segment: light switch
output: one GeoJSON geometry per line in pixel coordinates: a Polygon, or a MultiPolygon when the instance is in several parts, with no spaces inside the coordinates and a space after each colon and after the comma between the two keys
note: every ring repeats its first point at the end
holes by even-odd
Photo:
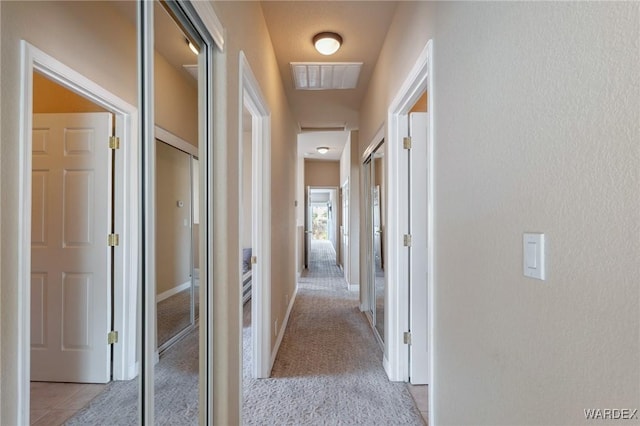
{"type": "Polygon", "coordinates": [[[545,257],[544,234],[540,233],[525,233],[523,236],[523,270],[524,276],[541,280],[545,280],[545,257]]]}

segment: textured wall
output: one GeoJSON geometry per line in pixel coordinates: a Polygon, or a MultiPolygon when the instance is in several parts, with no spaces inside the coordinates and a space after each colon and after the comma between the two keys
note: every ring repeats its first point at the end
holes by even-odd
{"type": "Polygon", "coordinates": [[[339,161],[323,161],[305,160],[305,165],[304,169],[305,173],[305,188],[309,186],[320,187],[340,187],[340,165],[339,161]]]}
{"type": "MultiPolygon", "coordinates": [[[[2,210],[1,246],[1,276],[2,288],[0,308],[2,312],[1,381],[2,396],[0,424],[15,424],[17,418],[16,399],[19,392],[26,396],[28,389],[20,389],[16,366],[23,362],[15,357],[20,336],[16,320],[19,314],[18,273],[17,265],[20,193],[20,153],[18,144],[20,128],[20,40],[25,40],[132,105],[137,105],[137,79],[136,32],[133,24],[108,2],[2,2],[0,4],[1,12],[1,60],[3,65],[0,87],[2,105],[0,154],[2,175],[0,191],[3,206],[12,206],[2,210]]],[[[155,111],[167,118],[166,122],[159,117],[158,125],[193,142],[198,140],[180,129],[194,128],[197,118],[182,100],[195,106],[195,89],[190,92],[192,97],[185,96],[188,92],[179,90],[181,96],[172,96],[170,104],[160,101],[155,111]]],[[[171,84],[164,82],[160,72],[157,76],[159,86],[171,91],[171,84]]],[[[122,2],[121,7],[134,9],[136,4],[122,2]]]]}
{"type": "MultiPolygon", "coordinates": [[[[226,98],[220,106],[226,121],[226,135],[222,135],[228,143],[217,152],[224,164],[216,171],[218,178],[218,194],[226,197],[229,203],[218,210],[216,229],[225,229],[226,235],[219,235],[218,247],[220,258],[214,259],[218,274],[214,296],[217,301],[214,313],[214,330],[217,340],[217,349],[214,354],[214,371],[225,373],[214,376],[214,420],[216,424],[239,424],[241,396],[239,385],[241,381],[240,359],[241,333],[239,292],[236,287],[240,280],[239,273],[239,225],[238,208],[240,195],[238,173],[239,156],[238,118],[240,109],[238,103],[239,50],[244,51],[271,112],[271,192],[272,206],[271,247],[271,325],[276,319],[281,325],[287,308],[286,300],[291,298],[295,289],[296,257],[296,220],[294,203],[296,191],[296,127],[287,102],[260,4],[256,2],[219,1],[212,3],[226,31],[225,50],[215,71],[227,77],[223,87],[217,87],[219,95],[226,98]]],[[[276,339],[272,334],[272,346],[276,339]]]]}
{"type": "Polygon", "coordinates": [[[386,123],[389,106],[418,56],[430,38],[433,38],[434,26],[433,21],[436,2],[420,1],[404,1],[399,3],[393,21],[389,28],[366,94],[361,106],[360,115],[360,148],[358,156],[362,155],[382,125],[386,123]]]}
{"type": "Polygon", "coordinates": [[[83,112],[105,112],[106,110],[86,98],[75,93],[45,77],[37,72],[33,72],[33,113],[60,113],[83,112]]]}
{"type": "Polygon", "coordinates": [[[636,3],[504,3],[406,2],[399,4],[361,111],[360,146],[362,151],[386,119],[387,108],[429,37],[434,40],[435,194],[435,375],[430,389],[436,405],[429,409],[441,425],[585,424],[584,408],[637,408],[640,397],[640,265],[640,127],[640,6],[636,3]],[[548,240],[548,279],[542,283],[522,276],[522,233],[544,231],[548,240]]]}
{"type": "Polygon", "coordinates": [[[437,424],[585,424],[584,408],[637,408],[640,400],[640,263],[640,66],[639,3],[439,3],[434,48],[435,81],[436,287],[434,410],[437,424]],[[528,231],[545,232],[548,243],[548,279],[543,282],[522,277],[522,233],[528,231]]]}
{"type": "Polygon", "coordinates": [[[0,87],[2,94],[2,133],[0,149],[2,177],[1,196],[3,208],[2,213],[1,241],[2,247],[1,269],[2,295],[1,303],[2,315],[2,401],[2,424],[16,424],[18,417],[16,400],[19,394],[28,398],[28,388],[24,388],[17,375],[19,370],[15,367],[24,361],[17,358],[16,348],[20,340],[20,331],[17,326],[19,301],[18,258],[19,238],[18,240],[20,195],[20,148],[18,144],[20,116],[20,39],[25,39],[131,104],[136,105],[136,49],[134,28],[123,22],[119,14],[106,3],[0,2],[2,13],[1,53],[3,66],[0,87]],[[115,26],[120,31],[112,31],[115,26]]]}

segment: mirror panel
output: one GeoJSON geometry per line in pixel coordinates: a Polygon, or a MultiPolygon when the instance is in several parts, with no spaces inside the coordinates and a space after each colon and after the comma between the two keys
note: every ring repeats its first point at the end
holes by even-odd
{"type": "MultiPolygon", "coordinates": [[[[127,263],[137,250],[128,234],[136,218],[130,201],[136,194],[130,167],[137,149],[137,134],[130,133],[129,123],[136,120],[138,84],[136,2],[51,2],[8,2],[2,4],[3,12],[10,14],[20,32],[19,37],[32,43],[53,58],[37,65],[33,77],[33,134],[32,234],[37,238],[32,241],[32,265],[43,279],[34,274],[31,281],[31,298],[41,303],[31,303],[31,321],[30,338],[32,349],[30,374],[31,408],[36,407],[55,394],[56,399],[73,401],[81,388],[81,398],[69,406],[76,412],[63,419],[52,412],[39,419],[32,416],[31,422],[50,423],[92,424],[98,418],[117,424],[137,424],[139,416],[139,366],[140,359],[137,310],[140,305],[136,268],[127,263]],[[79,350],[65,351],[38,357],[33,353],[44,353],[37,345],[63,338],[72,339],[79,350]],[[65,252],[54,257],[34,249],[40,243],[69,242],[74,241],[65,252]],[[118,234],[120,242],[107,252],[102,242],[108,234],[118,234]],[[94,141],[108,141],[112,135],[121,139],[120,149],[111,149],[108,144],[94,141]],[[43,253],[49,260],[41,265],[36,264],[43,253]],[[101,242],[96,256],[91,241],[101,242]],[[64,303],[69,303],[74,308],[64,312],[64,303]],[[113,402],[117,395],[118,409],[114,411],[113,402]],[[72,321],[64,320],[68,313],[73,315],[72,321]],[[33,25],[33,16],[38,16],[38,25],[33,25]],[[57,283],[47,277],[62,277],[57,283]],[[68,40],[78,41],[69,49],[68,40]]],[[[53,344],[51,350],[62,346],[53,344]]]]}
{"type": "Polygon", "coordinates": [[[194,291],[192,260],[192,202],[191,155],[157,139],[156,148],[156,188],[158,188],[156,199],[156,258],[157,342],[159,350],[166,348],[168,343],[187,328],[193,325],[192,302],[194,291]]]}
{"type": "Polygon", "coordinates": [[[385,209],[386,196],[384,176],[384,143],[375,152],[372,162],[373,175],[372,194],[373,202],[372,207],[373,229],[373,265],[375,309],[375,327],[382,341],[384,342],[385,302],[385,243],[386,207],[385,209]]]}
{"type": "Polygon", "coordinates": [[[156,1],[153,6],[154,24],[154,123],[156,127],[155,179],[156,185],[156,228],[155,240],[156,262],[156,324],[158,360],[154,368],[154,407],[156,423],[171,424],[199,424],[199,347],[198,318],[199,298],[197,249],[199,228],[197,210],[198,174],[196,170],[199,137],[198,54],[202,47],[178,3],[156,1]]]}

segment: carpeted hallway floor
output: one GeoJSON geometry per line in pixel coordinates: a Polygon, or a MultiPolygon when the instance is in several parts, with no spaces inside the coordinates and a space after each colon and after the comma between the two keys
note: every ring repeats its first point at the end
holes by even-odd
{"type": "Polygon", "coordinates": [[[423,420],[404,383],[390,383],[382,367],[382,352],[364,315],[359,311],[357,293],[349,292],[340,269],[335,264],[335,254],[330,243],[322,241],[313,241],[309,269],[300,279],[297,297],[289,321],[272,373],[272,378],[259,380],[244,378],[243,424],[251,425],[424,425],[423,420]]]}
{"type": "MultiPolygon", "coordinates": [[[[329,243],[312,244],[312,255],[309,270],[301,277],[297,296],[270,379],[251,379],[245,365],[243,386],[244,396],[242,415],[244,425],[424,425],[422,419],[405,384],[389,382],[382,366],[382,352],[364,315],[358,309],[358,294],[348,291],[342,273],[335,264],[335,254],[329,243]]],[[[168,350],[156,367],[156,425],[196,425],[198,421],[198,334],[196,330],[168,350]]],[[[114,382],[107,385],[106,390],[66,424],[72,425],[135,425],[137,421],[138,381],[114,382]]],[[[250,301],[244,307],[243,362],[248,365],[250,361],[250,301]]]]}

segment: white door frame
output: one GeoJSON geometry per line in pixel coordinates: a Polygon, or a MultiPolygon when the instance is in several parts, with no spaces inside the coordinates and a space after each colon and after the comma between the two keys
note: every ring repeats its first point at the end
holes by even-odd
{"type": "MultiPolygon", "coordinates": [[[[365,215],[364,226],[361,226],[360,231],[364,236],[360,243],[364,243],[363,255],[359,258],[364,261],[361,267],[361,282],[364,284],[360,286],[360,310],[366,313],[375,308],[375,303],[372,303],[372,297],[375,292],[371,293],[370,281],[374,277],[372,273],[373,267],[373,227],[371,210],[372,206],[371,202],[370,169],[367,165],[368,160],[380,145],[385,142],[385,127],[384,125],[379,128],[367,147],[364,152],[360,160],[361,168],[360,190],[363,209],[365,215]]],[[[393,258],[396,254],[392,249],[391,244],[387,242],[388,250],[386,259],[385,285],[385,289],[388,288],[387,284],[391,272],[397,263],[393,258]]],[[[390,202],[391,189],[388,184],[386,190],[387,210],[390,202]]],[[[387,235],[390,235],[388,230],[396,225],[387,219],[387,235]]],[[[389,321],[386,319],[385,328],[385,347],[387,346],[386,339],[389,321]]],[[[385,181],[389,182],[388,174],[389,172],[389,167],[385,167],[385,181]]],[[[387,370],[388,359],[384,355],[383,362],[387,370]]],[[[387,293],[385,296],[385,303],[390,304],[388,299],[390,295],[387,293]]],[[[385,315],[389,315],[388,310],[385,308],[385,315]]],[[[374,316],[371,316],[370,320],[373,322],[374,316]]],[[[372,322],[372,327],[375,328],[375,324],[372,322]]],[[[388,210],[387,217],[390,218],[388,210]]],[[[384,158],[388,158],[387,154],[384,158]]]]}
{"type": "MultiPolygon", "coordinates": [[[[406,214],[408,207],[406,197],[400,197],[401,189],[408,187],[408,175],[399,163],[403,152],[403,137],[408,134],[408,113],[423,92],[428,91],[428,110],[430,114],[430,122],[428,140],[429,173],[427,187],[428,195],[428,257],[427,261],[428,275],[427,291],[428,297],[428,339],[430,348],[434,348],[434,298],[434,233],[434,199],[433,195],[434,181],[434,171],[433,148],[434,143],[433,108],[434,99],[433,88],[433,43],[430,39],[423,49],[388,110],[388,135],[389,147],[388,151],[389,181],[389,217],[388,240],[389,252],[398,254],[388,259],[398,262],[394,265],[389,265],[390,289],[388,316],[389,322],[387,343],[388,347],[388,363],[387,374],[392,381],[407,381],[409,372],[408,346],[403,343],[403,333],[409,329],[409,319],[407,313],[409,309],[409,285],[398,285],[394,283],[408,283],[407,268],[399,265],[408,265],[408,252],[403,248],[402,237],[408,228],[408,218],[406,214]]],[[[430,353],[430,376],[432,380],[429,391],[429,406],[434,408],[433,397],[437,384],[434,373],[433,349],[430,353]]],[[[429,423],[434,424],[434,410],[431,408],[429,423]]]]}
{"type": "MultiPolygon", "coordinates": [[[[258,262],[252,266],[252,327],[253,365],[251,366],[252,376],[256,378],[269,378],[275,358],[270,356],[271,340],[270,328],[271,306],[271,212],[271,171],[270,111],[253,72],[243,51],[239,55],[239,117],[238,130],[239,162],[238,167],[240,188],[242,188],[243,172],[242,136],[243,132],[243,106],[248,110],[252,118],[252,219],[252,251],[258,262]]],[[[243,211],[241,204],[243,198],[239,196],[239,211],[243,211]]],[[[237,265],[241,273],[241,263],[237,265]]],[[[241,241],[241,236],[237,235],[238,241],[241,241]]],[[[240,246],[239,260],[242,255],[240,246]]],[[[241,291],[240,284],[237,292],[241,291]]],[[[239,330],[241,337],[243,330],[239,330]]]]}
{"type": "MultiPolygon", "coordinates": [[[[193,230],[194,208],[193,204],[194,184],[193,180],[194,178],[192,169],[193,167],[193,158],[198,159],[198,147],[193,145],[185,140],[157,125],[154,125],[156,142],[161,142],[176,149],[184,154],[189,156],[190,166],[191,217],[191,249],[192,253],[191,257],[190,274],[191,278],[189,282],[191,284],[190,289],[193,289],[194,274],[194,270],[193,266],[195,259],[193,255],[193,230]]],[[[158,349],[163,346],[162,351],[166,350],[179,340],[186,334],[192,331],[198,323],[194,322],[170,338],[161,345],[156,343],[155,359],[159,360],[161,351],[158,349]]],[[[158,303],[158,296],[156,293],[156,308],[158,303]]],[[[156,341],[157,339],[157,317],[156,319],[156,341]]],[[[191,296],[199,297],[199,293],[191,296]]],[[[190,312],[190,319],[194,311],[190,312]]],[[[155,205],[154,210],[159,211],[155,205]]]]}
{"type": "Polygon", "coordinates": [[[138,226],[137,222],[138,208],[137,153],[138,149],[137,132],[137,109],[52,57],[23,40],[21,45],[20,154],[20,185],[22,189],[19,202],[20,216],[19,234],[20,248],[18,255],[20,312],[19,323],[21,345],[17,348],[20,364],[16,366],[22,379],[18,399],[18,413],[29,413],[30,349],[30,279],[31,267],[32,127],[33,101],[33,72],[38,71],[57,83],[77,93],[116,115],[116,134],[121,140],[121,159],[116,164],[115,172],[118,177],[115,204],[115,216],[121,243],[115,250],[114,263],[115,290],[114,311],[114,325],[124,339],[114,345],[113,376],[116,380],[130,380],[137,375],[136,354],[136,309],[137,287],[131,283],[137,283],[138,265],[137,260],[138,240],[138,226]]]}
{"type": "MultiPolygon", "coordinates": [[[[334,200],[339,200],[339,195],[340,187],[336,186],[307,186],[308,207],[310,207],[306,213],[305,222],[309,224],[309,231],[311,231],[312,220],[311,222],[312,210],[311,193],[317,191],[317,190],[329,192],[334,200]]],[[[341,236],[339,230],[338,212],[334,210],[337,207],[332,205],[332,213],[334,218],[332,221],[331,230],[331,234],[333,234],[333,240],[330,237],[329,241],[336,241],[336,246],[334,250],[336,254],[336,267],[339,262],[339,246],[341,236]]],[[[340,204],[339,209],[343,209],[340,204]]],[[[310,255],[310,247],[309,249],[309,257],[310,255]]],[[[306,262],[310,262],[308,258],[306,262]]]]}

